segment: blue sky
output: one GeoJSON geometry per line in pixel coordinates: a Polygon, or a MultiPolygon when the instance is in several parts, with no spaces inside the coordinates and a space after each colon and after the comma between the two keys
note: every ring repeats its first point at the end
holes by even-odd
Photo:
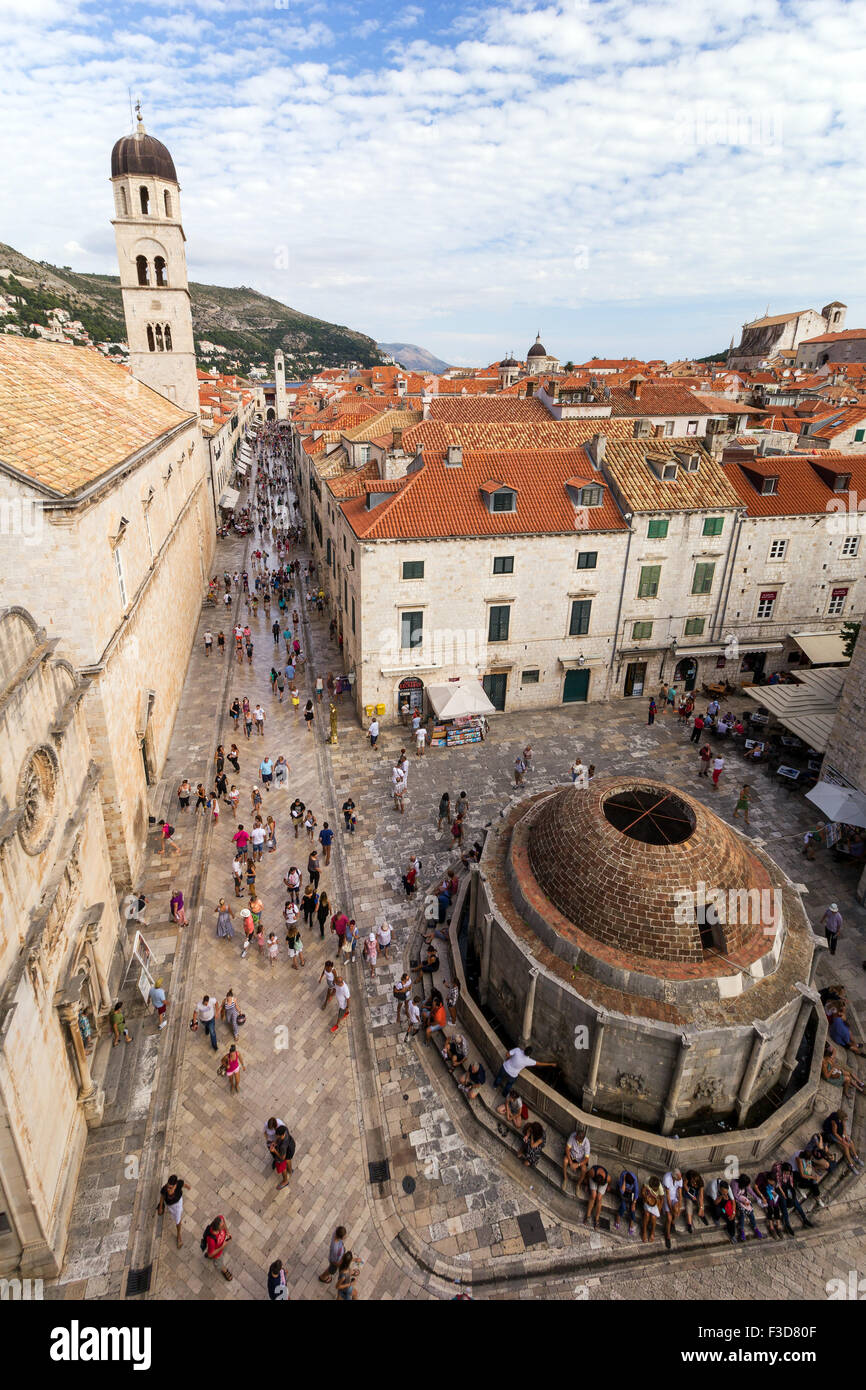
{"type": "Polygon", "coordinates": [[[128,88],[142,100],[147,128],[169,146],[179,172],[190,276],[198,280],[253,286],[305,311],[366,331],[381,340],[417,342],[453,362],[481,362],[527,349],[539,329],[547,350],[578,361],[593,354],[674,357],[723,349],[746,317],[845,301],[849,326],[865,325],[863,132],[866,127],[866,33],[861,8],[842,0],[735,0],[709,7],[692,0],[571,0],[396,4],[309,0],[145,0],[132,4],[61,0],[0,0],[4,69],[0,109],[4,140],[0,238],[31,255],[85,270],[115,270],[107,164],[113,140],[130,129],[128,88]]]}

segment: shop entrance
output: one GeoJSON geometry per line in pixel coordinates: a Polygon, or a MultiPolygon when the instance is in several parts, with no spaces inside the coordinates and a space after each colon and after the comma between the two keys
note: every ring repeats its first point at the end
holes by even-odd
{"type": "Polygon", "coordinates": [[[423,713],[424,684],[418,677],[409,677],[401,681],[398,687],[398,710],[401,720],[406,720],[412,717],[415,711],[423,713]]]}
{"type": "Polygon", "coordinates": [[[627,665],[624,692],[625,696],[641,696],[644,690],[647,666],[647,662],[634,662],[627,665]]]}
{"type": "Polygon", "coordinates": [[[691,692],[695,687],[698,667],[695,658],[683,658],[676,666],[674,674],[674,683],[678,685],[682,684],[686,693],[691,692]]]}
{"type": "Polygon", "coordinates": [[[501,711],[505,709],[507,685],[507,672],[484,675],[482,683],[484,691],[496,710],[501,711]]]}

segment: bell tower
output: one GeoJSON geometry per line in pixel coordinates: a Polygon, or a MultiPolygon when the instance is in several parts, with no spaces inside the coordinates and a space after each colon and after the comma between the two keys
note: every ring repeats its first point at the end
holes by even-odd
{"type": "Polygon", "coordinates": [[[173,159],[165,146],[146,132],[138,103],[136,132],[117,141],[111,154],[111,178],[114,196],[114,226],[132,376],[174,402],[183,410],[198,415],[198,385],[191,308],[185,257],[185,238],[180,217],[179,185],[173,159]]]}
{"type": "Polygon", "coordinates": [[[277,349],[275,355],[276,417],[278,421],[288,418],[288,407],[286,391],[286,381],[284,353],[281,349],[277,349]]]}

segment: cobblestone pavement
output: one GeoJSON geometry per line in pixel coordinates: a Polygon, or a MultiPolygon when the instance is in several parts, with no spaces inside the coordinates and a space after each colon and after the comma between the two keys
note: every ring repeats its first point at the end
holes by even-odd
{"type": "MultiPolygon", "coordinates": [[[[333,1289],[318,1282],[332,1228],[344,1223],[351,1248],[364,1259],[359,1288],[364,1299],[453,1297],[457,1278],[473,1279],[476,1297],[626,1298],[631,1297],[823,1298],[825,1282],[865,1263],[860,1188],[815,1231],[777,1251],[768,1242],[734,1251],[713,1232],[678,1243],[672,1256],[583,1228],[574,1202],[525,1169],[459,1103],[431,1049],[403,1042],[393,1023],[392,985],[403,970],[417,906],[407,907],[400,879],[410,852],[419,852],[428,884],[450,863],[450,838],[435,828],[440,791],[467,792],[470,802],[468,842],[508,805],[514,754],[531,741],[534,753],[529,791],[565,780],[576,751],[602,774],[632,768],[688,789],[729,819],[735,803],[739,770],[730,760],[719,792],[697,779],[695,751],[677,722],[665,716],[647,729],[642,705],[580,706],[494,720],[487,742],[411,758],[405,815],[394,810],[389,777],[404,731],[386,730],[374,752],[345,698],[339,707],[339,745],[327,746],[327,702],[318,709],[313,732],[270,694],[271,620],[259,612],[252,667],[236,665],[228,638],[226,656],[205,658],[201,640],[192,655],[165,776],[153,799],[155,815],[171,806],[181,850],[176,863],[150,855],[143,886],[153,895],[146,934],[167,982],[171,1022],[160,1036],[154,1018],[137,1018],[133,1045],[108,1051],[106,1121],[89,1139],[65,1272],[49,1297],[123,1297],[128,1271],[153,1265],[150,1295],[162,1299],[263,1298],[267,1266],[278,1256],[286,1262],[292,1298],[333,1298],[333,1289]],[[181,776],[208,781],[214,746],[236,739],[241,753],[239,820],[250,827],[250,793],[262,754],[285,755],[291,767],[289,789],[262,793],[277,822],[277,852],[265,855],[256,878],[266,932],[276,931],[281,953],[273,971],[256,950],[242,961],[239,918],[234,940],[216,939],[214,909],[220,895],[235,907],[231,874],[233,821],[226,807],[216,828],[178,814],[174,791],[181,776]],[[334,852],[319,885],[366,930],[385,916],[395,929],[390,961],[379,958],[375,980],[361,963],[345,966],[353,994],[351,1017],[332,1035],[318,978],[331,941],[305,930],[305,967],[294,972],[285,955],[282,876],[293,862],[303,871],[310,844],[292,836],[287,808],[296,794],[336,831],[334,852]],[[230,1031],[218,1022],[219,1053],[186,1025],[203,992],[222,998],[231,987],[248,1017],[238,1042],[246,1068],[235,1096],[216,1070],[230,1031]],[[291,1185],[279,1193],[261,1133],[271,1113],[286,1121],[298,1145],[291,1185]],[[200,1257],[200,1231],[220,1211],[234,1237],[227,1254],[236,1279],[228,1284],[200,1257]],[[172,1223],[154,1217],[159,1187],[171,1170],[187,1179],[183,1249],[176,1249],[172,1223]],[[265,737],[234,735],[225,712],[234,693],[266,707],[265,737]],[[196,907],[184,931],[167,923],[169,890],[179,881],[196,907]],[[358,808],[357,834],[344,834],[339,808],[350,793],[358,808]],[[389,1179],[373,1183],[368,1164],[386,1159],[389,1179]]],[[[866,1018],[864,912],[853,899],[854,880],[823,857],[809,863],[798,854],[803,830],[814,821],[804,804],[757,773],[750,831],[808,891],[805,905],[815,923],[831,897],[839,901],[848,926],[832,968],[866,1018]]],[[[315,675],[338,669],[337,648],[328,638],[327,620],[303,608],[302,641],[308,658],[301,698],[311,694],[315,675]]],[[[242,568],[244,545],[222,541],[214,569],[242,568]]],[[[212,610],[204,610],[200,629],[220,626],[212,610]]]]}

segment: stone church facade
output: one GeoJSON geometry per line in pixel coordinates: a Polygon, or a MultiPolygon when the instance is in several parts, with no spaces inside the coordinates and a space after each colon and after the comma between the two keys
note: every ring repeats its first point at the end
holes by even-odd
{"type": "Polygon", "coordinates": [[[0,733],[5,751],[0,776],[0,1273],[52,1276],[62,1268],[69,1221],[87,1131],[102,1120],[104,1101],[97,1078],[104,1073],[109,1014],[130,963],[132,940],[120,906],[138,880],[147,845],[149,802],[165,761],[211,566],[215,539],[207,446],[202,437],[176,173],[167,149],[145,133],[140,121],[137,133],[118,142],[112,155],[117,241],[133,374],[85,348],[0,335],[0,733]]]}

